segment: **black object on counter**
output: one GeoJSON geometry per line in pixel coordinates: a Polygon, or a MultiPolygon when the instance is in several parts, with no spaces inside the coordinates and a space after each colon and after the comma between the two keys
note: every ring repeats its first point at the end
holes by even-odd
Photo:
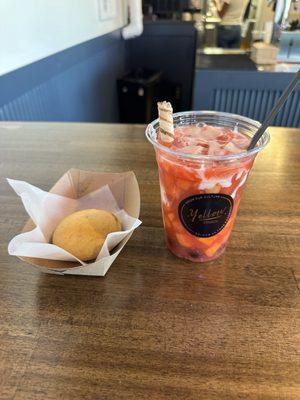
{"type": "Polygon", "coordinates": [[[158,71],[140,68],[132,71],[117,81],[118,90],[119,108],[120,122],[127,123],[145,123],[151,121],[156,107],[156,102],[159,97],[160,84],[162,73],[158,71]]]}
{"type": "Polygon", "coordinates": [[[145,69],[139,68],[132,71],[117,81],[118,89],[119,108],[120,122],[127,123],[148,123],[157,117],[157,101],[167,100],[172,103],[174,110],[178,110],[180,106],[181,95],[182,89],[180,84],[174,84],[163,79],[162,72],[149,69],[145,69]]]}
{"type": "Polygon", "coordinates": [[[151,6],[154,14],[155,14],[162,18],[172,18],[173,14],[180,16],[182,12],[183,13],[185,9],[189,8],[189,0],[144,0],[143,3],[144,7],[151,6]]]}

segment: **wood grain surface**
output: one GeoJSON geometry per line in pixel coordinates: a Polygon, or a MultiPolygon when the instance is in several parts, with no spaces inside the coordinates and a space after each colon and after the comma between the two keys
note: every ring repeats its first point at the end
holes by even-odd
{"type": "Polygon", "coordinates": [[[167,251],[164,244],[157,172],[153,150],[144,137],[144,127],[130,125],[88,124],[0,123],[0,134],[0,396],[0,400],[155,399],[228,399],[295,400],[300,398],[300,298],[300,130],[271,128],[271,144],[257,159],[243,196],[236,224],[226,252],[219,260],[206,264],[194,264],[177,259],[167,251]],[[31,269],[25,264],[7,254],[7,242],[22,229],[27,217],[20,200],[5,182],[4,177],[25,180],[47,190],[71,167],[108,172],[135,171],[140,185],[142,203],[141,218],[144,224],[135,233],[105,278],[47,275],[31,269]]]}

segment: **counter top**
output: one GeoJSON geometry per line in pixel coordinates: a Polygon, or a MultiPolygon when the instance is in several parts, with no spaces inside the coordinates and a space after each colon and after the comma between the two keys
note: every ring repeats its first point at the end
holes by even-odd
{"type": "Polygon", "coordinates": [[[250,58],[247,54],[238,53],[222,54],[217,54],[213,55],[200,53],[197,52],[196,59],[196,69],[199,70],[205,69],[214,70],[235,70],[252,71],[256,71],[257,69],[256,65],[250,58]]]}
{"type": "Polygon", "coordinates": [[[7,254],[7,243],[22,227],[27,217],[19,199],[4,180],[0,180],[0,377],[0,398],[18,400],[147,399],[195,399],[199,400],[252,399],[286,400],[299,398],[300,292],[300,218],[299,207],[300,185],[300,130],[271,128],[271,144],[258,158],[245,190],[236,223],[226,252],[219,260],[203,265],[186,262],[172,256],[165,248],[160,208],[159,186],[154,152],[145,139],[143,126],[110,124],[0,123],[0,160],[2,176],[29,181],[47,191],[65,171],[73,167],[106,172],[135,171],[140,185],[142,203],[141,216],[143,224],[135,233],[105,278],[47,275],[31,269],[25,264],[7,254]]]}
{"type": "Polygon", "coordinates": [[[277,72],[296,73],[300,68],[300,63],[292,63],[278,62],[272,65],[267,65],[255,64],[250,58],[250,53],[241,49],[235,49],[209,48],[197,49],[196,58],[196,69],[231,70],[244,70],[245,72],[249,71],[268,72],[277,72]]]}
{"type": "Polygon", "coordinates": [[[291,63],[277,62],[276,64],[272,65],[257,65],[257,67],[258,71],[267,72],[277,72],[296,73],[300,68],[300,64],[298,63],[291,63]]]}

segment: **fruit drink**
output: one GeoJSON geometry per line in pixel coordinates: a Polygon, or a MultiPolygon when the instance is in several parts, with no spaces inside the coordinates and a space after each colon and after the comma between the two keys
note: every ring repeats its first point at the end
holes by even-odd
{"type": "MultiPolygon", "coordinates": [[[[170,143],[165,143],[160,140],[158,132],[149,131],[151,124],[146,133],[155,147],[160,183],[162,212],[165,230],[167,246],[176,256],[196,262],[203,262],[212,260],[220,256],[224,251],[232,230],[241,198],[243,188],[257,153],[268,141],[268,136],[261,138],[264,142],[251,151],[247,151],[251,138],[251,130],[249,126],[242,125],[240,129],[238,123],[225,121],[224,126],[219,118],[216,122],[211,118],[207,118],[210,123],[199,121],[195,118],[189,118],[188,123],[179,119],[179,124],[175,125],[174,140],[170,143]]],[[[254,125],[252,134],[257,128],[253,120],[254,125]]]]}

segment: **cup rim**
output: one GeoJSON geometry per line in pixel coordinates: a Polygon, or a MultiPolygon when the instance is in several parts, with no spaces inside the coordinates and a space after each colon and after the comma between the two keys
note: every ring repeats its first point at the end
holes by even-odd
{"type": "MultiPolygon", "coordinates": [[[[268,130],[266,130],[256,146],[253,149],[234,154],[224,155],[213,155],[191,154],[173,150],[159,143],[154,137],[156,134],[156,129],[153,127],[158,124],[159,120],[158,118],[148,124],[145,133],[146,137],[153,146],[161,151],[172,155],[178,158],[182,158],[187,160],[200,161],[229,161],[248,157],[256,154],[266,147],[270,140],[270,135],[268,130]]],[[[173,114],[173,118],[192,115],[200,115],[215,116],[234,119],[245,123],[257,129],[261,126],[260,122],[247,117],[232,113],[212,111],[192,111],[178,112],[173,114]]]]}

